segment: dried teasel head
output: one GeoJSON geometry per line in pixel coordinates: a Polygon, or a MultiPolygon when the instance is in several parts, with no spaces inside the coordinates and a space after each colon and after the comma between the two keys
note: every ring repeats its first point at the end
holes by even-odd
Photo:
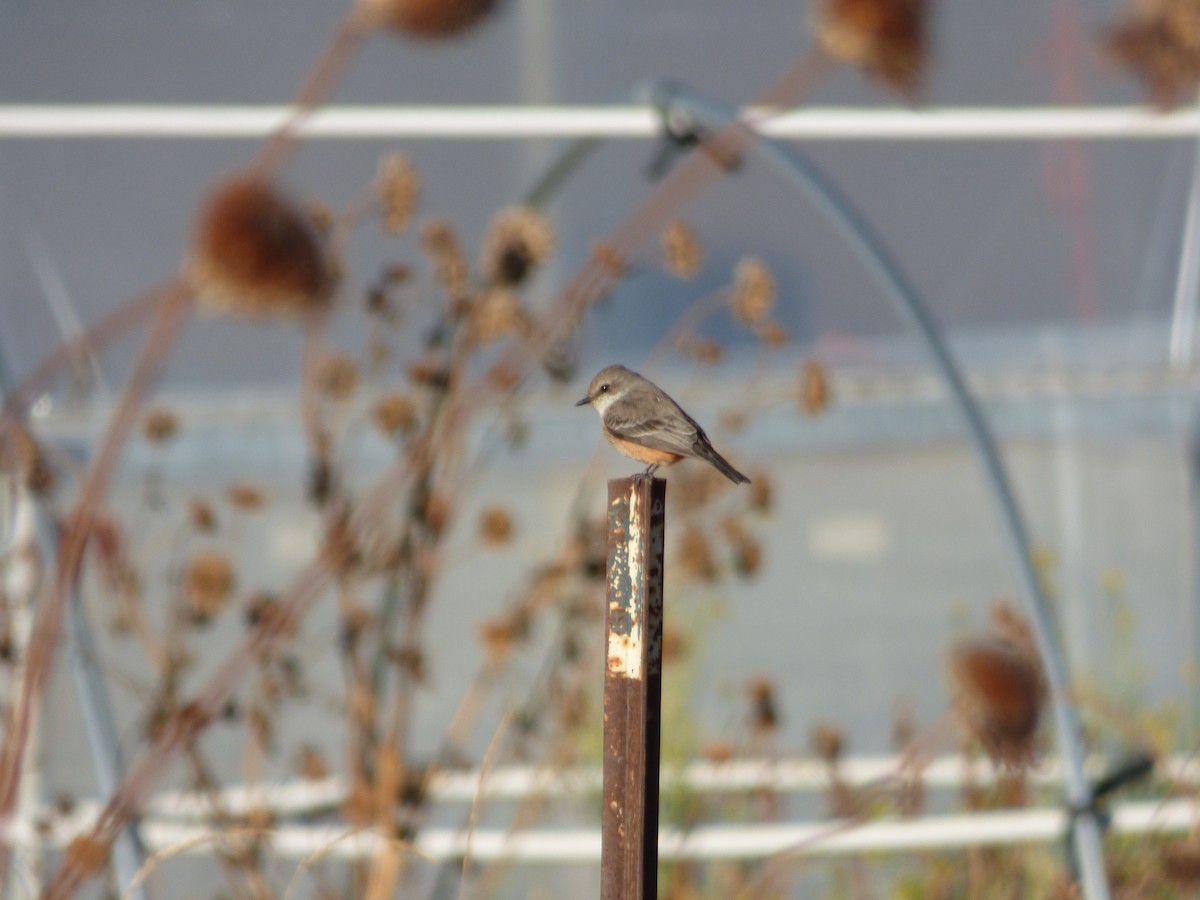
{"type": "Polygon", "coordinates": [[[384,435],[392,438],[408,433],[415,427],[417,419],[417,410],[415,402],[408,394],[396,391],[382,395],[372,407],[371,418],[374,425],[384,435]]]}
{"type": "Polygon", "coordinates": [[[338,268],[307,208],[293,202],[272,183],[255,174],[237,174],[218,184],[203,202],[195,226],[190,255],[184,270],[204,309],[220,313],[231,313],[258,318],[304,317],[327,310],[338,279],[338,268]]]}
{"type": "Polygon", "coordinates": [[[358,8],[369,23],[377,27],[386,27],[413,38],[424,40],[442,40],[460,36],[481,23],[502,4],[497,0],[359,0],[358,8]]]}
{"type": "Polygon", "coordinates": [[[661,236],[661,248],[664,268],[677,278],[687,280],[694,278],[699,272],[703,259],[703,251],[695,234],[687,224],[681,221],[676,221],[667,225],[661,236]]]}
{"type": "Polygon", "coordinates": [[[178,432],[180,425],[179,417],[171,410],[160,407],[149,410],[142,418],[142,434],[149,443],[160,444],[170,441],[178,432]]]}
{"type": "Polygon", "coordinates": [[[197,621],[206,621],[219,612],[226,606],[234,589],[235,579],[233,568],[229,560],[218,551],[200,552],[192,557],[183,573],[182,586],[192,618],[197,621]]]}
{"type": "Polygon", "coordinates": [[[821,0],[816,9],[815,33],[827,53],[843,62],[864,67],[869,75],[906,97],[911,98],[918,92],[926,63],[928,0],[821,0]]]}
{"type": "Polygon", "coordinates": [[[421,181],[418,173],[406,156],[400,153],[391,153],[381,159],[375,181],[374,190],[385,230],[393,234],[403,231],[411,220],[416,210],[421,181]]]}
{"type": "Polygon", "coordinates": [[[489,507],[480,514],[478,525],[479,538],[484,545],[490,547],[501,547],[510,544],[515,532],[515,528],[512,517],[508,510],[500,507],[489,507]]]}
{"type": "Polygon", "coordinates": [[[324,356],[317,362],[315,376],[316,387],[321,393],[336,402],[343,403],[348,402],[353,396],[359,384],[359,370],[357,364],[350,357],[340,354],[332,353],[324,356]]]}
{"type": "Polygon", "coordinates": [[[493,285],[514,286],[522,284],[532,272],[552,254],[554,247],[554,233],[549,223],[538,210],[527,206],[516,206],[501,210],[492,219],[485,233],[481,255],[480,268],[485,278],[493,285]]]}
{"type": "Polygon", "coordinates": [[[1127,18],[1110,29],[1106,37],[1107,51],[1119,64],[1133,72],[1145,85],[1152,103],[1162,110],[1166,110],[1195,95],[1200,85],[1200,3],[1195,0],[1136,0],[1127,18]]]}
{"type": "Polygon", "coordinates": [[[827,410],[830,404],[831,391],[825,367],[819,360],[808,360],[801,366],[799,378],[799,407],[806,416],[815,417],[821,415],[827,410]]]}
{"type": "Polygon", "coordinates": [[[1024,767],[1033,761],[1036,754],[1035,738],[1046,696],[1045,682],[1037,655],[1019,634],[1013,638],[996,630],[992,635],[959,641],[950,649],[947,664],[953,695],[954,709],[963,728],[980,743],[997,764],[1012,768],[1024,767]]]}
{"type": "Polygon", "coordinates": [[[767,320],[774,306],[776,298],[776,287],[774,278],[769,269],[762,261],[752,257],[745,257],[736,265],[731,301],[734,316],[740,323],[752,326],[760,324],[767,320]]]}
{"type": "Polygon", "coordinates": [[[241,481],[229,485],[226,495],[231,506],[246,512],[255,512],[261,510],[266,503],[266,494],[263,489],[249,482],[241,481]]]}

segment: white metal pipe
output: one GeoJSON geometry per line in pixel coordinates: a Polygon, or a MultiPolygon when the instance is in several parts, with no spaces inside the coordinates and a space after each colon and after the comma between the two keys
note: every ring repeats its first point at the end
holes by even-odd
{"type": "MultiPolygon", "coordinates": [[[[765,109],[749,108],[741,112],[763,135],[774,138],[816,140],[949,140],[1149,139],[1194,137],[1200,129],[1200,109],[1192,108],[1161,115],[1142,107],[1021,107],[999,108],[948,107],[920,109],[807,108],[773,114],[765,109]]],[[[379,139],[514,139],[595,137],[655,139],[662,131],[658,112],[647,104],[580,106],[428,106],[327,107],[304,121],[299,131],[308,138],[379,139]]],[[[278,128],[289,115],[289,107],[237,105],[0,105],[0,138],[258,138],[278,128]]]]}

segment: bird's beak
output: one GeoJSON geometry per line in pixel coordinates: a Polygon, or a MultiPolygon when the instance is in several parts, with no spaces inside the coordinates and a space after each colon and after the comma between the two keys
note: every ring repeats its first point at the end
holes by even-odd
{"type": "Polygon", "coordinates": [[[577,407],[590,404],[591,400],[590,396],[585,396],[574,404],[577,407]]]}

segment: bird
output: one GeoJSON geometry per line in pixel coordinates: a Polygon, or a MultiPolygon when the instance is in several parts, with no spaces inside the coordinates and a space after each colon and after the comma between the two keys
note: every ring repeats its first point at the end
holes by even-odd
{"type": "Polygon", "coordinates": [[[575,406],[591,405],[599,413],[605,438],[620,452],[637,461],[648,464],[643,476],[652,476],[659,466],[671,465],[684,458],[697,458],[708,462],[735,484],[750,483],[750,479],[736,469],[715,450],[701,426],[668,395],[651,381],[621,365],[610,365],[599,372],[592,380],[585,395],[575,406]]]}

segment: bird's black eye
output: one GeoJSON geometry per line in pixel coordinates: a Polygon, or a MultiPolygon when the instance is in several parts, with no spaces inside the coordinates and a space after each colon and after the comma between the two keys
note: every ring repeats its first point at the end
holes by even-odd
{"type": "Polygon", "coordinates": [[[609,389],[610,385],[606,383],[606,384],[601,385],[599,389],[601,393],[602,392],[607,392],[609,389]]]}

